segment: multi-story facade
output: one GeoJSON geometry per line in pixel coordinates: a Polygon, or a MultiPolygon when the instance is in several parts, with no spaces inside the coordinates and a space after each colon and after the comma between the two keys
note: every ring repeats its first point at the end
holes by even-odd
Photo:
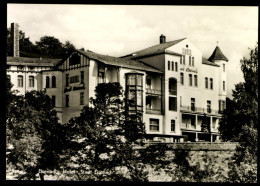
{"type": "MultiPolygon", "coordinates": [[[[145,122],[150,124],[149,133],[156,134],[173,136],[184,135],[188,137],[187,141],[197,141],[203,139],[203,140],[214,141],[219,139],[218,134],[218,124],[221,117],[221,113],[225,107],[225,102],[227,93],[226,82],[226,63],[228,60],[223,54],[218,46],[216,48],[208,60],[202,56],[202,52],[187,39],[186,38],[174,41],[166,42],[166,37],[162,35],[160,37],[160,44],[148,48],[122,57],[128,59],[138,60],[157,68],[163,72],[162,87],[163,96],[162,105],[163,110],[162,114],[150,115],[146,114],[145,118],[145,122]],[[209,122],[210,126],[211,135],[206,135],[205,132],[201,132],[201,127],[202,121],[206,119],[209,122]],[[156,123],[157,127],[152,128],[156,130],[151,130],[151,126],[155,125],[156,123]]],[[[146,102],[146,106],[149,107],[150,101],[146,102]]],[[[179,140],[175,136],[172,140],[179,140]]],[[[154,103],[154,108],[158,105],[154,103]]],[[[148,77],[146,81],[150,81],[148,77]]]]}
{"type": "MultiPolygon", "coordinates": [[[[218,124],[221,116],[220,113],[225,107],[226,91],[226,63],[228,60],[223,54],[218,46],[208,60],[202,56],[202,52],[186,38],[178,40],[167,42],[165,36],[161,36],[159,44],[137,52],[119,58],[95,53],[90,51],[75,50],[67,59],[52,61],[46,69],[36,68],[40,71],[35,72],[35,77],[37,82],[37,86],[36,90],[46,89],[48,95],[51,97],[61,123],[67,123],[71,117],[79,116],[80,112],[85,105],[89,105],[89,98],[96,96],[94,91],[98,83],[113,82],[119,82],[123,88],[128,98],[135,100],[135,104],[129,107],[129,112],[134,113],[138,111],[143,113],[143,121],[146,127],[147,139],[155,141],[175,142],[184,140],[191,141],[205,140],[212,141],[218,140],[218,124]],[[201,123],[205,118],[209,121],[211,130],[209,135],[201,131],[201,123]]],[[[18,68],[19,62],[10,62],[11,56],[8,63],[10,65],[7,75],[13,74],[12,69],[18,68]]],[[[19,71],[14,75],[17,79],[11,77],[11,81],[19,83],[19,71]]],[[[30,76],[28,72],[24,72],[28,80],[30,83],[30,76]]],[[[28,87],[21,91],[21,93],[31,89],[28,87]]],[[[28,64],[24,62],[26,69],[29,68],[28,64]]],[[[17,89],[16,84],[13,88],[17,89]]]]}

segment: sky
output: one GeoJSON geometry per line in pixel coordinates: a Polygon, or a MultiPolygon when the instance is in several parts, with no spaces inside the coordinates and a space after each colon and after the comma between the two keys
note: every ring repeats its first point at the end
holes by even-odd
{"type": "Polygon", "coordinates": [[[69,41],[78,49],[83,47],[97,53],[118,57],[158,44],[160,34],[166,35],[166,42],[183,38],[187,38],[202,51],[204,57],[209,58],[218,43],[221,50],[229,60],[227,66],[228,96],[231,97],[235,85],[243,80],[243,74],[240,69],[240,60],[244,57],[249,57],[249,48],[254,48],[258,40],[258,7],[228,6],[193,6],[131,5],[68,5],[54,4],[50,5],[46,4],[7,4],[7,29],[14,22],[19,24],[19,29],[25,32],[25,37],[29,37],[31,42],[39,41],[42,36],[53,36],[58,39],[63,43],[69,41]]]}

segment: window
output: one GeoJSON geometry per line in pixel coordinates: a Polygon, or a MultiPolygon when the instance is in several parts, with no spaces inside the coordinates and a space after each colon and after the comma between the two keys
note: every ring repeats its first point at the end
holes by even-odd
{"type": "Polygon", "coordinates": [[[189,56],[189,64],[191,67],[191,56],[189,56]]]}
{"type": "Polygon", "coordinates": [[[213,89],[213,78],[210,78],[210,89],[213,89]]]}
{"type": "Polygon", "coordinates": [[[171,62],[172,67],[172,71],[174,71],[174,62],[171,62]]]}
{"type": "Polygon", "coordinates": [[[207,103],[207,112],[210,113],[211,113],[211,101],[208,100],[207,103]]]}
{"type": "Polygon", "coordinates": [[[135,75],[131,75],[130,77],[129,75],[128,81],[129,79],[128,85],[136,85],[136,79],[135,75]]]}
{"type": "MultiPolygon", "coordinates": [[[[101,83],[106,83],[105,72],[98,72],[98,81],[99,85],[101,83]]],[[[109,80],[108,81],[109,83],[109,80]]]]}
{"type": "Polygon", "coordinates": [[[198,84],[198,80],[197,75],[194,75],[194,86],[196,86],[197,88],[198,84]]]}
{"type": "Polygon", "coordinates": [[[182,64],[182,56],[180,56],[180,64],[182,64]]]}
{"type": "Polygon", "coordinates": [[[69,63],[70,67],[72,65],[80,64],[80,56],[79,55],[75,53],[76,54],[73,54],[71,58],[69,59],[69,63]]]}
{"type": "Polygon", "coordinates": [[[151,79],[146,79],[146,88],[151,89],[151,79]]]}
{"type": "Polygon", "coordinates": [[[171,131],[174,132],[175,130],[175,120],[171,120],[171,131]]]}
{"type": "Polygon", "coordinates": [[[79,76],[74,76],[70,77],[70,83],[75,83],[79,82],[79,76]]]}
{"type": "Polygon", "coordinates": [[[191,98],[191,111],[195,111],[195,98],[191,98]]]}
{"type": "Polygon", "coordinates": [[[151,97],[146,97],[146,109],[151,109],[151,97]]]}
{"type": "Polygon", "coordinates": [[[138,106],[142,106],[142,92],[141,91],[137,91],[137,98],[136,103],[138,106]]]}
{"type": "Polygon", "coordinates": [[[169,97],[169,110],[173,111],[177,111],[177,98],[175,97],[169,97]]]}
{"type": "Polygon", "coordinates": [[[22,75],[18,75],[18,87],[23,87],[23,76],[22,75]]]}
{"type": "Polygon", "coordinates": [[[192,74],[189,74],[189,85],[192,86],[192,74]]]}
{"type": "Polygon", "coordinates": [[[175,70],[177,73],[178,69],[178,65],[176,61],[175,63],[175,70]]]}
{"type": "Polygon", "coordinates": [[[69,74],[66,74],[66,87],[70,86],[69,85],[69,74]]]}
{"type": "Polygon", "coordinates": [[[220,100],[219,101],[219,113],[222,113],[224,111],[226,103],[224,102],[226,101],[220,100]]]}
{"type": "Polygon", "coordinates": [[[142,84],[142,76],[141,75],[137,75],[136,77],[137,81],[137,85],[140,86],[142,86],[143,82],[142,84]]]}
{"type": "Polygon", "coordinates": [[[205,77],[205,88],[208,89],[208,79],[209,78],[205,77]]]}
{"type": "Polygon", "coordinates": [[[66,95],[66,107],[69,107],[69,95],[66,95]]]}
{"type": "Polygon", "coordinates": [[[192,57],[192,66],[194,66],[194,57],[192,57]]]}
{"type": "Polygon", "coordinates": [[[50,80],[48,76],[46,76],[46,88],[49,88],[50,86],[50,80]]]}
{"type": "Polygon", "coordinates": [[[225,91],[225,81],[223,81],[223,91],[225,91]]]}
{"type": "Polygon", "coordinates": [[[52,96],[51,103],[52,101],[52,107],[55,107],[56,105],[56,96],[52,96]]]}
{"type": "Polygon", "coordinates": [[[80,105],[84,105],[84,92],[81,92],[80,95],[80,105]]]}
{"type": "Polygon", "coordinates": [[[174,78],[170,78],[169,81],[169,95],[177,95],[177,80],[174,78]]]}
{"type": "Polygon", "coordinates": [[[223,72],[225,72],[225,64],[223,64],[223,72]]]}
{"type": "Polygon", "coordinates": [[[170,70],[170,61],[168,61],[168,70],[170,70]]]}
{"type": "Polygon", "coordinates": [[[184,73],[180,73],[180,82],[183,86],[184,84],[184,73]]]}
{"type": "Polygon", "coordinates": [[[183,65],[185,65],[185,54],[183,57],[183,65]]]}
{"type": "Polygon", "coordinates": [[[52,88],[56,88],[56,77],[54,76],[52,76],[52,88]]]}
{"type": "Polygon", "coordinates": [[[29,76],[29,87],[34,87],[34,76],[29,76]]]}
{"type": "Polygon", "coordinates": [[[150,119],[150,131],[159,131],[159,119],[150,119]]]}
{"type": "Polygon", "coordinates": [[[81,84],[84,84],[84,71],[82,71],[80,72],[81,76],[81,84]]]}

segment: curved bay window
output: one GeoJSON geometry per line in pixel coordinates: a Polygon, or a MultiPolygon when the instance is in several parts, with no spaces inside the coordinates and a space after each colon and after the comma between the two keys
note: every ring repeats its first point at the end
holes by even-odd
{"type": "Polygon", "coordinates": [[[143,111],[143,74],[135,73],[129,73],[127,74],[126,75],[126,96],[128,100],[127,107],[127,108],[130,113],[141,112],[143,111]]]}

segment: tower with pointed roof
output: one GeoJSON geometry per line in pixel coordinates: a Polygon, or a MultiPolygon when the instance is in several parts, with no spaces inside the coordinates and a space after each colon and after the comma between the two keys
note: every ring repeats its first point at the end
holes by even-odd
{"type": "Polygon", "coordinates": [[[218,69],[219,83],[219,108],[221,108],[220,111],[225,109],[225,102],[227,94],[227,74],[226,69],[227,71],[227,65],[228,59],[222,52],[219,46],[216,46],[216,47],[212,54],[207,60],[213,63],[217,64],[221,67],[218,69]]]}

